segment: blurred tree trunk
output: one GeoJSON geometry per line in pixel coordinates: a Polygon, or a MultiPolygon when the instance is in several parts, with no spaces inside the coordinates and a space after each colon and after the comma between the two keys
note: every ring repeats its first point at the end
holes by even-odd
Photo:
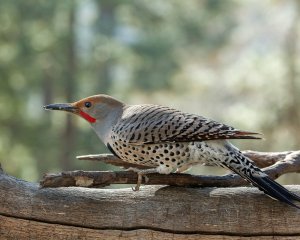
{"type": "MultiPolygon", "coordinates": [[[[97,21],[96,30],[101,34],[103,38],[106,38],[108,42],[109,41],[113,38],[115,31],[116,26],[115,11],[117,4],[113,1],[106,0],[106,1],[97,2],[98,6],[99,16],[99,21],[97,21]]],[[[107,56],[100,64],[100,66],[98,66],[99,71],[98,72],[98,76],[97,76],[99,79],[98,84],[98,88],[100,92],[104,93],[110,89],[112,81],[112,73],[113,61],[112,56],[107,56]]]]}
{"type": "MultiPolygon", "coordinates": [[[[53,71],[52,67],[47,68],[43,69],[44,77],[42,85],[43,93],[43,98],[44,96],[43,103],[45,105],[46,105],[52,102],[53,102],[53,77],[51,73],[51,71],[53,71]]],[[[50,119],[48,118],[47,119],[50,123],[50,119]]]]}
{"type": "MultiPolygon", "coordinates": [[[[46,105],[53,102],[53,94],[54,84],[53,67],[51,66],[49,67],[44,67],[43,70],[43,77],[42,86],[43,105],[46,105]]],[[[48,164],[45,164],[46,159],[45,158],[45,153],[40,151],[36,151],[37,159],[43,159],[43,161],[38,160],[36,163],[39,176],[40,177],[41,177],[43,173],[48,172],[49,168],[48,164]]],[[[44,111],[43,117],[40,125],[39,128],[43,131],[42,129],[48,129],[51,124],[51,119],[48,114],[44,111]]],[[[43,135],[39,136],[37,136],[37,138],[43,148],[46,149],[49,143],[47,142],[43,139],[43,135]]]]}
{"type": "MultiPolygon", "coordinates": [[[[75,37],[76,7],[75,2],[70,2],[69,19],[69,32],[67,37],[66,46],[67,68],[66,73],[67,73],[65,85],[65,91],[67,103],[68,102],[74,101],[74,97],[77,86],[76,81],[77,62],[76,55],[76,35],[75,37]]],[[[75,147],[76,141],[75,124],[74,119],[68,113],[66,116],[66,121],[62,139],[63,143],[61,163],[62,163],[62,169],[71,169],[72,163],[72,151],[75,147]]]]}
{"type": "MultiPolygon", "coordinates": [[[[283,120],[286,124],[287,129],[290,129],[290,133],[300,132],[300,128],[299,124],[300,120],[300,111],[299,107],[300,103],[299,92],[300,94],[299,83],[299,75],[297,71],[298,57],[298,45],[299,39],[298,34],[300,14],[300,2],[295,0],[296,8],[296,12],[287,36],[286,43],[286,53],[287,75],[286,86],[288,93],[289,98],[289,102],[285,111],[284,112],[283,120]]],[[[295,145],[300,145],[300,135],[295,133],[295,145]]]]}
{"type": "MultiPolygon", "coordinates": [[[[286,56],[286,67],[287,71],[286,76],[286,83],[285,87],[287,92],[286,96],[288,102],[284,111],[280,115],[281,125],[286,129],[288,129],[294,147],[299,146],[300,142],[300,134],[294,134],[300,132],[300,124],[299,126],[300,118],[300,111],[299,107],[300,103],[300,99],[299,94],[300,94],[299,75],[297,67],[299,63],[298,46],[299,38],[298,34],[300,15],[300,2],[295,0],[296,9],[295,15],[287,34],[285,52],[286,56]]],[[[289,179],[293,181],[299,180],[299,176],[292,174],[294,175],[284,176],[283,179],[289,179]]]]}

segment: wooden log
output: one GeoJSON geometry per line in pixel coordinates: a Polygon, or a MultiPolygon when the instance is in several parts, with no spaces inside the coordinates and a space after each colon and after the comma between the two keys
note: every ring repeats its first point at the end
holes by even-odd
{"type": "MultiPolygon", "coordinates": [[[[200,239],[300,239],[300,210],[294,208],[271,199],[255,188],[249,187],[225,188],[189,188],[177,187],[145,186],[140,192],[134,192],[130,189],[96,189],[71,187],[67,188],[40,188],[38,184],[26,182],[0,172],[0,239],[128,239],[200,239]]],[[[286,186],[293,192],[300,194],[300,186],[286,186]]]]}

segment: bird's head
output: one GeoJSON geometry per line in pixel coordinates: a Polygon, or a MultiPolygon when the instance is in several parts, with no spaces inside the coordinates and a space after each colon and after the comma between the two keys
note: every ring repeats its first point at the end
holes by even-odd
{"type": "Polygon", "coordinates": [[[102,120],[111,115],[116,111],[122,109],[123,103],[109,96],[100,94],[102,95],[97,95],[85,98],[73,103],[66,103],[50,104],[43,107],[47,110],[57,110],[69,112],[80,116],[92,124],[102,120]]]}

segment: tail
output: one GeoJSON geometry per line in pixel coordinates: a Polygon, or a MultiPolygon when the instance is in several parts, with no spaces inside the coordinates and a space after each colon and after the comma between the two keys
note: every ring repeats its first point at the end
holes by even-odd
{"type": "Polygon", "coordinates": [[[300,209],[300,207],[296,205],[293,201],[297,201],[300,202],[300,197],[297,195],[291,192],[281,185],[273,180],[266,174],[256,167],[252,160],[246,157],[237,149],[234,146],[230,145],[225,147],[230,151],[229,158],[224,165],[232,171],[238,174],[247,180],[266,194],[271,197],[275,199],[297,208],[300,209]]]}

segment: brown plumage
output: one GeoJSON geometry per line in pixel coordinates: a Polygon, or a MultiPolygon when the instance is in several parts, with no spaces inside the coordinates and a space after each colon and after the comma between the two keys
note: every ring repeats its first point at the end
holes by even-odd
{"type": "Polygon", "coordinates": [[[143,105],[139,105],[129,106],[125,109],[122,117],[113,129],[113,136],[115,136],[121,140],[133,144],[148,144],[166,142],[183,142],[200,141],[218,139],[261,139],[261,137],[257,136],[259,133],[250,132],[238,130],[230,126],[193,114],[186,113],[170,108],[157,105],[151,105],[145,104],[143,105]]]}

